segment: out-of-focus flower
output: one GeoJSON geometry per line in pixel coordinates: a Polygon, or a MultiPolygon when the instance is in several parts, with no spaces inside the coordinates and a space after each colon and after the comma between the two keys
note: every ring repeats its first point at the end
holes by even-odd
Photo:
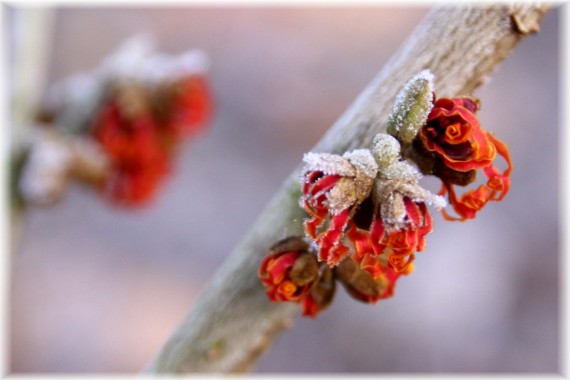
{"type": "MultiPolygon", "coordinates": [[[[147,35],[140,35],[126,41],[116,52],[108,57],[94,70],[71,77],[51,87],[47,97],[37,112],[37,120],[59,134],[92,140],[106,158],[105,174],[98,173],[98,168],[88,168],[93,162],[81,159],[81,152],[76,151],[73,168],[69,169],[68,160],[58,159],[58,164],[49,170],[54,178],[68,178],[60,173],[74,172],[77,178],[98,188],[114,202],[124,206],[140,206],[146,204],[154,198],[160,186],[172,171],[174,156],[182,143],[206,127],[212,115],[212,99],[206,74],[209,66],[207,55],[199,50],[191,50],[176,56],[167,55],[156,51],[152,39],[147,35]],[[57,165],[63,167],[56,170],[57,165]]],[[[56,199],[63,191],[52,186],[50,198],[56,199]]],[[[61,187],[66,182],[58,179],[51,181],[61,187]]],[[[25,186],[30,192],[33,186],[29,184],[25,186]]]]}
{"type": "Polygon", "coordinates": [[[105,189],[112,199],[118,203],[131,206],[142,205],[153,199],[160,185],[171,171],[173,157],[179,145],[187,138],[204,128],[211,112],[211,103],[209,91],[204,77],[199,75],[190,75],[160,84],[154,91],[149,86],[132,79],[117,80],[106,95],[105,101],[100,108],[93,124],[93,135],[101,144],[111,160],[112,168],[105,189]]]}
{"type": "Polygon", "coordinates": [[[115,99],[111,100],[101,108],[98,116],[95,120],[93,134],[111,161],[111,169],[104,187],[105,191],[113,201],[127,205],[138,205],[143,204],[152,199],[159,185],[169,171],[170,163],[170,158],[164,146],[162,146],[158,129],[151,115],[144,111],[128,114],[115,99]]]}

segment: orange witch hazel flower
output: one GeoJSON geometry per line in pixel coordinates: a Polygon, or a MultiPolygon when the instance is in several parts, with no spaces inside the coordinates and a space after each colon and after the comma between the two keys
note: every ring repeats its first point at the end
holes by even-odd
{"type": "Polygon", "coordinates": [[[510,189],[510,174],[512,170],[512,164],[507,146],[481,127],[478,119],[475,114],[479,108],[479,100],[469,97],[458,97],[456,98],[441,98],[436,100],[424,126],[420,130],[414,146],[423,156],[430,155],[434,159],[432,173],[442,179],[441,195],[449,194],[449,201],[458,217],[452,217],[443,210],[443,215],[446,220],[463,220],[475,218],[477,212],[481,210],[489,201],[501,201],[510,189]],[[464,186],[474,181],[477,170],[482,170],[487,179],[487,183],[479,186],[476,190],[469,190],[459,198],[455,192],[454,185],[464,186]],[[507,164],[507,168],[501,173],[494,165],[497,155],[503,157],[507,164]]]}
{"type": "Polygon", "coordinates": [[[329,305],[334,295],[335,288],[334,280],[330,268],[318,263],[315,254],[305,240],[300,237],[289,237],[278,242],[270,248],[268,257],[264,257],[257,274],[266,288],[266,293],[271,301],[278,302],[291,301],[300,303],[303,310],[303,315],[314,317],[329,305]]]}

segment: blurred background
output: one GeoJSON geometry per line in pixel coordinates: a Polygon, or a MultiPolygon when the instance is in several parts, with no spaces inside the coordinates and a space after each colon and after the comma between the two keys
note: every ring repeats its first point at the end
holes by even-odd
{"type": "MultiPolygon", "coordinates": [[[[210,78],[215,98],[215,116],[208,130],[183,146],[175,163],[176,169],[153,204],[136,212],[115,208],[88,189],[72,185],[63,201],[52,207],[29,209],[20,239],[10,257],[8,366],[11,373],[131,373],[140,371],[155,355],[195,301],[203,287],[300,160],[350,104],[427,13],[427,7],[365,7],[261,8],[239,7],[115,8],[54,8],[44,87],[77,72],[93,69],[125,39],[141,31],[155,36],[160,51],[176,54],[192,48],[202,48],[211,58],[210,78]]],[[[489,204],[474,221],[450,224],[437,215],[426,250],[418,255],[414,274],[399,281],[395,297],[372,306],[354,301],[340,287],[333,305],[315,320],[296,318],[294,329],[284,332],[258,362],[253,372],[362,372],[366,373],[469,372],[558,372],[559,365],[560,306],[559,204],[559,97],[560,91],[559,10],[549,11],[539,33],[524,40],[487,83],[474,94],[482,99],[481,124],[510,146],[514,167],[511,191],[503,202],[489,204]]],[[[5,32],[13,54],[16,48],[11,37],[18,24],[18,9],[5,12],[5,32]]]]}

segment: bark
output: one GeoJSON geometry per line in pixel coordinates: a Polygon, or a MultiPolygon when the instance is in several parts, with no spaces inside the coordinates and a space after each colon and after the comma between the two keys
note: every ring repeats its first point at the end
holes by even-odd
{"type": "MultiPolygon", "coordinates": [[[[302,220],[304,215],[298,204],[300,192],[298,180],[300,166],[293,172],[259,217],[249,232],[210,281],[190,312],[146,370],[147,373],[238,372],[247,370],[281,330],[292,325],[292,319],[299,311],[297,303],[271,303],[265,294],[264,289],[257,277],[257,270],[261,260],[273,243],[287,235],[303,235],[302,220]]],[[[423,69],[429,69],[435,76],[435,88],[438,96],[467,95],[484,83],[492,72],[509,54],[524,37],[536,31],[549,5],[518,4],[514,5],[476,6],[455,8],[439,7],[432,10],[392,58],[311,151],[339,153],[356,148],[369,147],[375,135],[384,130],[387,117],[397,94],[411,77],[423,69]]]]}

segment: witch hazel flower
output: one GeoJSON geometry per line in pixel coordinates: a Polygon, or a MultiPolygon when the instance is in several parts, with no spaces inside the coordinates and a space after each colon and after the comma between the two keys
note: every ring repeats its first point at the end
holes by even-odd
{"type": "Polygon", "coordinates": [[[441,195],[447,195],[457,217],[452,216],[443,210],[443,217],[447,220],[457,220],[462,221],[475,218],[477,213],[490,201],[501,201],[509,190],[512,165],[507,145],[482,128],[476,114],[480,107],[479,101],[471,97],[463,96],[454,98],[440,98],[436,100],[425,124],[420,130],[414,142],[415,155],[422,163],[423,171],[438,177],[442,180],[441,195]],[[482,171],[486,179],[486,183],[467,191],[460,198],[456,193],[455,186],[467,186],[476,180],[477,171],[482,171]],[[506,163],[506,169],[502,172],[494,165],[498,156],[502,157],[506,163]]]}
{"type": "Polygon", "coordinates": [[[342,241],[351,219],[361,202],[369,196],[378,167],[370,151],[365,149],[349,151],[342,156],[326,153],[307,153],[304,157],[305,165],[302,178],[303,188],[303,195],[300,200],[300,205],[311,217],[304,222],[306,234],[318,244],[318,259],[326,261],[331,267],[336,265],[345,258],[348,252],[348,248],[342,241]]]}
{"type": "Polygon", "coordinates": [[[438,210],[442,209],[446,203],[443,197],[435,195],[419,186],[418,182],[421,176],[417,169],[406,161],[402,161],[400,155],[400,144],[395,138],[387,134],[378,134],[374,141],[373,153],[379,165],[378,175],[375,181],[371,195],[372,205],[372,217],[367,223],[359,222],[359,226],[352,226],[347,234],[355,246],[354,260],[360,263],[362,268],[371,272],[373,276],[382,272],[386,266],[398,273],[409,273],[414,269],[411,265],[415,258],[415,252],[424,251],[426,244],[426,235],[432,231],[433,225],[432,218],[427,208],[427,204],[438,210]]]}
{"type": "Polygon", "coordinates": [[[258,275],[266,289],[266,293],[272,302],[281,302],[288,301],[297,302],[301,305],[304,315],[314,318],[331,303],[335,290],[335,284],[331,269],[323,263],[318,262],[311,246],[301,237],[294,236],[280,240],[269,249],[269,255],[264,258],[258,271],[258,275]]]}

